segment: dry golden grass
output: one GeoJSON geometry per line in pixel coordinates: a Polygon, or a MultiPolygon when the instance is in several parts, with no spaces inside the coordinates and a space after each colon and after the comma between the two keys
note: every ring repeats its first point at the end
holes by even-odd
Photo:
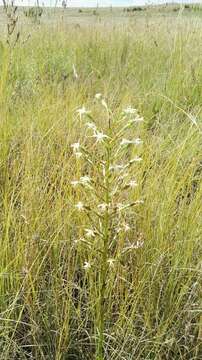
{"type": "MultiPolygon", "coordinates": [[[[1,250],[0,265],[0,319],[1,323],[0,356],[1,360],[22,359],[90,359],[126,360],[145,359],[199,359],[201,299],[200,292],[201,265],[201,203],[202,197],[201,176],[202,172],[201,161],[202,139],[201,114],[202,46],[201,42],[202,26],[198,16],[137,16],[127,19],[104,17],[75,26],[60,19],[52,25],[51,20],[31,25],[19,23],[21,38],[14,49],[8,49],[3,38],[0,49],[0,185],[1,250]],[[83,106],[91,110],[96,126],[106,132],[108,118],[105,107],[98,105],[94,98],[96,93],[102,93],[110,109],[113,123],[122,117],[122,111],[131,104],[144,118],[144,124],[126,131],[126,138],[141,137],[144,142],[137,152],[144,159],[131,173],[138,181],[139,185],[134,191],[120,194],[122,201],[130,203],[143,198],[145,203],[135,208],[135,214],[126,214],[125,221],[129,221],[132,230],[121,235],[111,244],[115,224],[109,219],[105,219],[105,238],[110,246],[105,248],[107,258],[100,257],[102,242],[99,237],[96,242],[74,242],[86,234],[85,229],[97,220],[92,203],[89,216],[84,212],[75,211],[75,204],[79,201],[87,203],[91,195],[100,196],[104,188],[100,188],[100,165],[104,160],[109,144],[98,149],[92,146],[92,140],[75,110],[83,106]],[[84,158],[75,159],[71,145],[79,141],[89,150],[95,165],[93,172],[84,158]],[[73,189],[70,182],[90,173],[96,180],[92,191],[73,189]],[[129,244],[134,244],[143,243],[121,259],[117,258],[118,251],[129,244]],[[116,259],[116,265],[106,270],[106,260],[116,259]],[[104,294],[100,295],[101,284],[105,287],[104,294]]],[[[118,163],[128,161],[130,153],[127,149],[118,163]]]]}

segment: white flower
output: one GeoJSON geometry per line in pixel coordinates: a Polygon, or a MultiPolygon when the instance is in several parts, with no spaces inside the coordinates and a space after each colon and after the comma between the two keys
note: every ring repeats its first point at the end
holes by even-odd
{"type": "Polygon", "coordinates": [[[74,143],[70,146],[72,147],[74,152],[78,151],[80,148],[80,143],[78,142],[76,143],[74,143]]]}
{"type": "Polygon", "coordinates": [[[91,113],[89,112],[91,111],[88,111],[85,107],[84,105],[82,108],[77,109],[77,113],[79,114],[80,118],[84,115],[87,114],[91,113]]]}
{"type": "Polygon", "coordinates": [[[74,187],[77,187],[75,186],[79,185],[80,182],[77,180],[73,180],[75,181],[71,181],[71,185],[74,187]]]}
{"type": "Polygon", "coordinates": [[[133,144],[138,145],[143,143],[143,141],[139,138],[135,138],[137,139],[133,140],[133,144]]]}
{"type": "Polygon", "coordinates": [[[138,249],[138,248],[142,248],[144,244],[144,241],[137,241],[135,245],[133,245],[133,248],[138,249]]]}
{"type": "Polygon", "coordinates": [[[131,244],[123,250],[128,251],[141,248],[144,246],[144,241],[139,241],[139,240],[135,243],[131,244]]]}
{"type": "Polygon", "coordinates": [[[138,145],[143,143],[143,141],[139,138],[137,138],[133,140],[123,139],[122,140],[120,144],[121,146],[128,145],[133,145],[131,144],[136,145],[138,145]]]}
{"type": "Polygon", "coordinates": [[[137,180],[131,180],[128,184],[129,187],[133,188],[137,186],[138,185],[136,181],[137,180]]]}
{"type": "Polygon", "coordinates": [[[76,186],[80,184],[86,185],[91,181],[90,177],[86,176],[84,176],[79,179],[81,180],[75,180],[71,182],[71,185],[75,187],[76,186]]]}
{"type": "Polygon", "coordinates": [[[75,152],[74,155],[75,153],[76,158],[80,158],[82,155],[82,153],[80,152],[75,152]]]}
{"type": "Polygon", "coordinates": [[[87,270],[91,268],[91,264],[89,262],[85,261],[84,264],[84,266],[83,266],[85,270],[87,270]]]}
{"type": "Polygon", "coordinates": [[[124,224],[123,227],[125,232],[128,232],[130,230],[130,226],[128,224],[124,224]]]}
{"type": "Polygon", "coordinates": [[[95,93],[95,97],[98,101],[99,100],[102,98],[102,94],[101,93],[97,93],[96,95],[95,93]]]}
{"type": "Polygon", "coordinates": [[[91,129],[95,131],[97,130],[96,125],[94,123],[90,122],[89,122],[87,123],[86,124],[87,128],[91,129]]]}
{"type": "Polygon", "coordinates": [[[84,176],[80,178],[80,183],[82,183],[84,185],[88,184],[91,180],[89,176],[84,176]]]}
{"type": "Polygon", "coordinates": [[[85,208],[83,203],[82,202],[78,202],[75,206],[76,207],[78,211],[84,211],[85,208]]]}
{"type": "Polygon", "coordinates": [[[98,142],[102,142],[105,140],[103,139],[109,138],[107,135],[102,132],[96,131],[93,136],[96,140],[96,144],[98,142]]]}
{"type": "Polygon", "coordinates": [[[114,266],[115,259],[111,259],[111,258],[107,260],[108,263],[110,267],[114,266]]]}
{"type": "Polygon", "coordinates": [[[76,158],[80,158],[82,156],[82,152],[78,150],[80,150],[80,143],[78,142],[76,143],[74,143],[70,146],[73,148],[74,156],[75,154],[76,158]]]}
{"type": "MultiPolygon", "coordinates": [[[[118,233],[123,232],[121,231],[127,232],[131,229],[129,225],[127,223],[123,224],[123,225],[118,227],[117,229],[116,227],[116,232],[118,233]]],[[[121,210],[123,207],[122,205],[121,210]]]]}
{"type": "Polygon", "coordinates": [[[127,107],[127,108],[123,110],[123,113],[127,115],[132,114],[136,114],[137,113],[137,109],[133,108],[130,106],[127,107]]]}
{"type": "Polygon", "coordinates": [[[197,125],[197,121],[196,117],[191,114],[188,114],[189,119],[191,120],[193,124],[197,126],[198,124],[197,125]]]}
{"type": "Polygon", "coordinates": [[[95,233],[94,230],[90,229],[85,229],[86,234],[87,235],[85,236],[90,238],[91,237],[95,237],[95,233]]]}

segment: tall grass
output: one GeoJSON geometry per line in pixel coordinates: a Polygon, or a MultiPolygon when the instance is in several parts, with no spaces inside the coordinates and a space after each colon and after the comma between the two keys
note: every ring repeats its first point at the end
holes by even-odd
{"type": "MultiPolygon", "coordinates": [[[[61,24],[51,26],[44,24],[32,28],[31,38],[25,43],[21,40],[14,49],[8,49],[2,40],[0,51],[0,135],[0,185],[1,248],[0,267],[0,358],[5,360],[16,359],[117,359],[127,360],[142,359],[200,359],[201,324],[200,320],[201,310],[200,282],[201,272],[201,202],[202,198],[201,175],[201,152],[202,148],[201,129],[201,80],[202,76],[201,41],[202,27],[196,18],[173,17],[131,21],[124,25],[84,25],[80,28],[61,24]],[[128,193],[119,189],[122,200],[129,204],[141,198],[145,201],[122,219],[130,226],[130,231],[121,231],[115,242],[111,242],[113,228],[109,212],[99,221],[96,214],[76,210],[75,204],[88,201],[90,195],[98,200],[111,182],[108,163],[107,177],[108,186],[102,182],[101,163],[115,160],[109,139],[104,144],[104,153],[92,145],[92,140],[76,110],[83,106],[91,110],[96,127],[112,134],[107,129],[109,118],[105,106],[99,106],[94,97],[96,93],[102,93],[115,123],[121,119],[123,110],[129,106],[135,107],[144,118],[143,125],[127,130],[127,138],[141,137],[145,141],[138,151],[143,160],[131,173],[140,185],[128,193]],[[85,175],[94,177],[93,188],[74,188],[71,183],[85,175]],[[77,158],[71,145],[78,142],[89,150],[89,161],[83,156],[77,158]],[[92,229],[92,223],[105,229],[103,236],[89,238],[87,229],[92,229]],[[132,249],[119,259],[119,251],[127,248],[129,243],[132,249]]],[[[130,160],[130,151],[127,147],[116,165],[130,160]]],[[[110,202],[108,189],[104,202],[108,206],[110,202]]],[[[22,36],[26,37],[27,27],[22,25],[22,36]]]]}

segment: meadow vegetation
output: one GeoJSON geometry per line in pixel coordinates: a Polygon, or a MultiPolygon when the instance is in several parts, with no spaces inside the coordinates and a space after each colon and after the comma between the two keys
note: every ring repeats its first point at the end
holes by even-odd
{"type": "MultiPolygon", "coordinates": [[[[188,16],[186,12],[138,11],[131,17],[121,10],[103,11],[96,17],[86,13],[65,9],[56,11],[44,10],[39,22],[34,22],[20,10],[19,20],[8,42],[5,26],[0,41],[0,233],[0,335],[0,360],[32,359],[37,360],[104,360],[195,360],[199,359],[202,333],[201,314],[201,276],[202,130],[202,91],[202,24],[199,11],[188,16]]],[[[6,25],[6,18],[1,11],[1,16],[6,25]]]]}

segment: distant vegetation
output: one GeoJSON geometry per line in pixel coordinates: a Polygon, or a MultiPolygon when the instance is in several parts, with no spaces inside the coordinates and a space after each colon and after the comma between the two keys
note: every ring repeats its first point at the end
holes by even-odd
{"type": "Polygon", "coordinates": [[[129,13],[137,12],[138,11],[142,11],[146,9],[140,6],[135,6],[137,7],[132,7],[124,8],[124,10],[122,11],[129,13]]]}
{"type": "Polygon", "coordinates": [[[41,17],[43,13],[43,8],[39,7],[30,7],[32,8],[28,8],[24,10],[24,15],[29,18],[34,19],[36,22],[40,17],[41,19],[41,17]]]}
{"type": "Polygon", "coordinates": [[[196,4],[190,5],[191,4],[187,4],[183,7],[187,10],[196,11],[202,11],[202,6],[200,4],[196,4]]]}
{"type": "Polygon", "coordinates": [[[184,5],[166,4],[164,5],[155,6],[147,7],[149,6],[140,7],[142,6],[128,7],[124,8],[123,11],[130,14],[133,13],[148,10],[150,9],[155,12],[155,10],[164,11],[171,11],[176,12],[183,8],[188,11],[202,11],[202,6],[199,4],[186,4],[184,5]]]}
{"type": "Polygon", "coordinates": [[[197,4],[187,4],[183,5],[180,5],[182,6],[178,5],[173,6],[171,5],[167,5],[168,9],[170,8],[173,12],[176,12],[180,10],[180,9],[184,9],[186,11],[195,11],[197,12],[202,10],[202,6],[197,4]]]}

